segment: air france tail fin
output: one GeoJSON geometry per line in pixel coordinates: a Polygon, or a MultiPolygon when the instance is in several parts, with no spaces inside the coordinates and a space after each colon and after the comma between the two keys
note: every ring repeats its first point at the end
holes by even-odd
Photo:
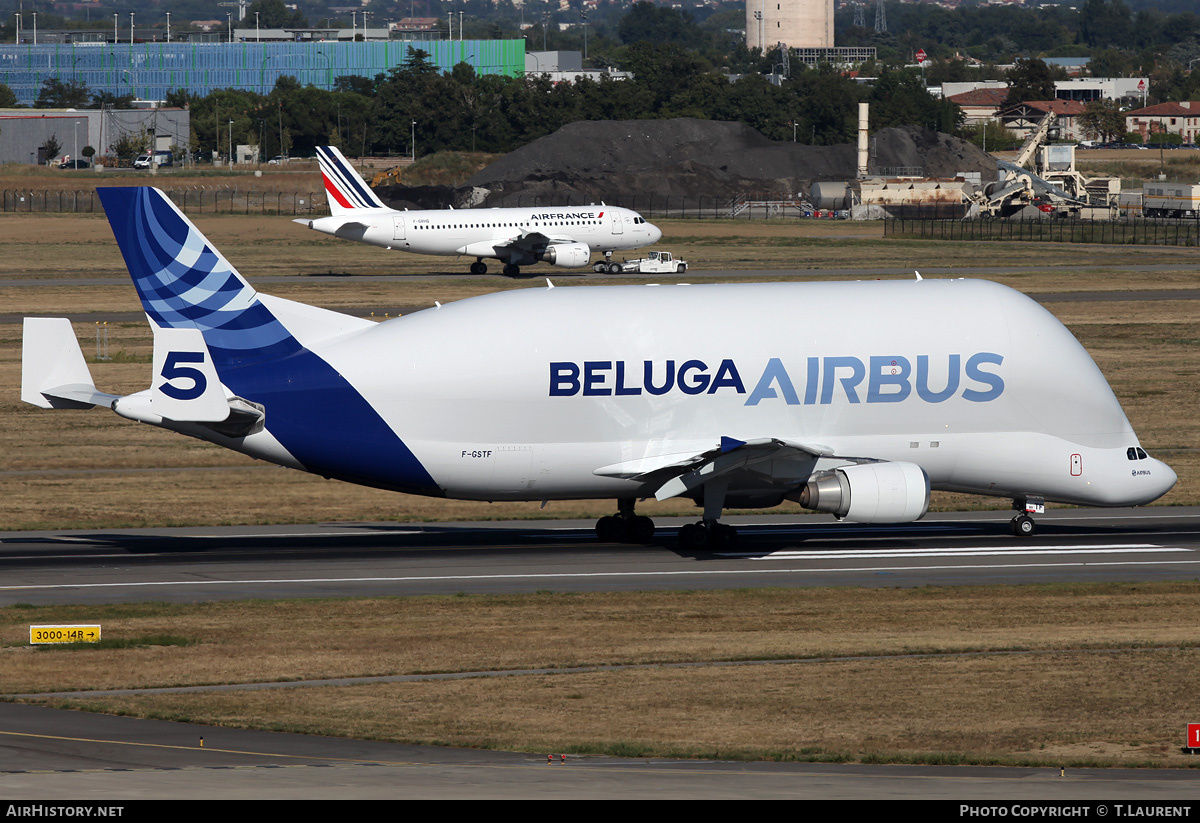
{"type": "Polygon", "coordinates": [[[328,146],[321,146],[316,149],[332,216],[338,216],[361,209],[383,209],[387,208],[336,147],[328,146]]]}

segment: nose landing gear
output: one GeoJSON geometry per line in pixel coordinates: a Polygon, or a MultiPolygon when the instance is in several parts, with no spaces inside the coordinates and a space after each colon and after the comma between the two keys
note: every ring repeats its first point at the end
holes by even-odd
{"type": "Polygon", "coordinates": [[[1035,532],[1038,526],[1030,515],[1035,513],[1040,514],[1045,512],[1044,499],[1039,496],[1013,499],[1013,509],[1019,512],[1010,522],[1012,533],[1018,537],[1031,537],[1035,532]]]}

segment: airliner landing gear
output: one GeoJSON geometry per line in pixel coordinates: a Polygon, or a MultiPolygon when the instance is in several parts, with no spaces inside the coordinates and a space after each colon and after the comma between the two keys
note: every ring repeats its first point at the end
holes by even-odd
{"type": "Polygon", "coordinates": [[[723,509],[728,484],[724,479],[718,478],[703,484],[703,501],[704,513],[702,521],[682,527],[678,536],[680,547],[685,550],[698,551],[733,548],[737,541],[737,533],[735,528],[719,522],[719,517],[723,509]]]}
{"type": "Polygon", "coordinates": [[[697,523],[684,525],[681,529],[678,536],[680,547],[685,550],[698,551],[721,549],[728,549],[734,547],[737,541],[737,532],[735,528],[715,520],[704,520],[697,523]]]}
{"type": "Polygon", "coordinates": [[[637,543],[648,543],[653,537],[655,526],[651,518],[634,514],[634,498],[618,499],[618,514],[603,517],[598,520],[595,527],[596,534],[600,540],[608,542],[637,543]]]}
{"type": "Polygon", "coordinates": [[[511,277],[516,277],[520,276],[520,267],[513,264],[505,264],[502,271],[504,276],[511,277]]]}
{"type": "Polygon", "coordinates": [[[483,275],[487,273],[487,265],[480,259],[470,265],[470,272],[475,275],[483,275]]]}
{"type": "Polygon", "coordinates": [[[1012,519],[1011,524],[1012,531],[1015,536],[1022,537],[1027,537],[1032,535],[1036,529],[1036,524],[1034,520],[1026,514],[1019,514],[1012,519]]]}
{"type": "Polygon", "coordinates": [[[1018,498],[1013,500],[1013,509],[1021,513],[1013,517],[1010,525],[1014,535],[1020,537],[1030,537],[1036,532],[1036,524],[1030,514],[1035,513],[1044,513],[1044,499],[1039,497],[1028,497],[1026,498],[1018,498]]]}
{"type": "Polygon", "coordinates": [[[606,251],[604,254],[604,260],[596,262],[592,267],[594,272],[599,273],[620,273],[621,267],[612,263],[612,251],[606,251]]]}

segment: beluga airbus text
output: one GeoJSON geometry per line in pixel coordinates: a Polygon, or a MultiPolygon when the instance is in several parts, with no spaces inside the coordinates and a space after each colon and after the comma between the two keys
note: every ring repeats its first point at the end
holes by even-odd
{"type": "Polygon", "coordinates": [[[658,242],[662,231],[632,210],[604,205],[557,207],[422,210],[396,210],[387,208],[336,147],[318,147],[318,156],[331,213],[329,217],[294,220],[316,231],[351,240],[416,254],[476,257],[469,270],[474,274],[487,274],[485,259],[501,260],[504,276],[520,276],[520,267],[542,262],[574,269],[589,265],[593,253],[600,252],[609,260],[613,251],[637,249],[658,242]]]}
{"type": "Polygon", "coordinates": [[[413,494],[488,501],[605,498],[616,500],[617,512],[597,522],[603,538],[648,541],[654,524],[634,511],[635,499],[685,497],[703,507],[703,517],[679,533],[690,549],[730,544],[735,532],[719,520],[724,507],[771,507],[785,500],[866,524],[909,522],[925,515],[931,488],[1013,499],[1015,533],[1033,533],[1032,512],[1048,501],[1104,507],[1147,504],[1169,491],[1177,478],[1169,466],[1147,455],[1101,372],[1080,344],[1050,313],[1020,293],[987,281],[943,280],[531,288],[466,299],[379,323],[257,293],[164,194],[151,188],[101,188],[99,194],[155,335],[151,388],[119,397],[96,389],[67,319],[26,318],[24,330],[22,400],[44,408],[110,407],[123,417],[194,436],[278,464],[345,481],[413,494]]]}

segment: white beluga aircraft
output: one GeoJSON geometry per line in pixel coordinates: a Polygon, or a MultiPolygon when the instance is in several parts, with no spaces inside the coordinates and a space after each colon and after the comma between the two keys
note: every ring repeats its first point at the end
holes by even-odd
{"type": "Polygon", "coordinates": [[[532,288],[467,299],[378,323],[258,293],[162,193],[152,188],[103,188],[98,191],[155,335],[151,388],[121,397],[96,389],[68,319],[25,318],[21,398],[41,408],[109,407],[121,416],[203,439],[277,464],[354,483],[413,494],[488,501],[610,498],[618,511],[596,523],[602,539],[647,541],[655,525],[633,510],[637,498],[690,497],[704,512],[679,535],[690,550],[730,545],[736,534],[719,519],[725,507],[771,507],[788,498],[808,508],[863,523],[904,523],[925,515],[931,488],[1011,498],[1018,511],[1012,530],[1028,536],[1045,501],[1094,506],[1141,506],[1165,494],[1177,480],[1172,468],[1147,455],[1100,370],[1068,330],[1041,306],[1017,292],[987,281],[943,280],[532,288]]]}
{"type": "Polygon", "coordinates": [[[487,274],[486,258],[502,261],[504,276],[519,277],[522,267],[541,262],[568,268],[588,267],[594,252],[602,253],[609,262],[614,251],[635,249],[659,242],[661,231],[634,211],[605,205],[553,207],[422,210],[396,210],[386,207],[336,147],[318,147],[318,156],[331,213],[329,217],[293,220],[321,233],[391,249],[426,255],[475,257],[471,274],[487,274]]]}

